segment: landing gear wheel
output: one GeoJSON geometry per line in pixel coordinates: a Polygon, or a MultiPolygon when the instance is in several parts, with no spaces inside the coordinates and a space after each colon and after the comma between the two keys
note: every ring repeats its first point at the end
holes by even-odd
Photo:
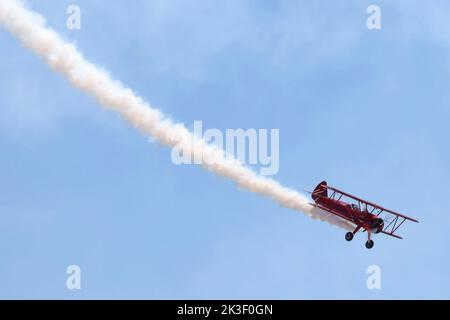
{"type": "Polygon", "coordinates": [[[365,244],[365,245],[367,249],[371,249],[374,245],[374,241],[372,240],[367,240],[365,244]]]}
{"type": "Polygon", "coordinates": [[[345,234],[345,238],[347,241],[351,241],[353,238],[353,234],[352,232],[348,232],[345,234]]]}

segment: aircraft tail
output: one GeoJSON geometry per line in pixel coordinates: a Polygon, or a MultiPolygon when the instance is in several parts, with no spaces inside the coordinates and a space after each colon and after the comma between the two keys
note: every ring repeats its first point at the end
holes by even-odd
{"type": "Polygon", "coordinates": [[[316,202],[321,198],[326,198],[328,197],[327,186],[327,182],[325,181],[323,181],[319,183],[313,191],[311,196],[314,201],[316,202]]]}

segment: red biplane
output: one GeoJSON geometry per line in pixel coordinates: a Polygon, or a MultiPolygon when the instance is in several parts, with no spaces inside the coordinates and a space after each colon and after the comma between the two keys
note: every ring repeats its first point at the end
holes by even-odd
{"type": "Polygon", "coordinates": [[[407,220],[414,222],[418,222],[417,220],[384,208],[378,205],[361,199],[332,187],[328,186],[326,181],[321,181],[310,195],[315,203],[311,205],[329,212],[341,218],[350,222],[356,226],[353,232],[347,232],[344,239],[351,241],[355,233],[357,233],[361,228],[363,232],[367,231],[368,237],[365,246],[369,249],[373,247],[374,242],[371,238],[371,233],[383,233],[387,235],[402,239],[396,232],[401,225],[407,220]]]}

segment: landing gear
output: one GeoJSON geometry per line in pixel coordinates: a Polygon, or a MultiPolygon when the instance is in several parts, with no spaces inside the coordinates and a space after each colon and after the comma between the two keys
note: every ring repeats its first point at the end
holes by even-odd
{"type": "Polygon", "coordinates": [[[345,234],[345,238],[347,241],[351,241],[353,238],[353,234],[352,232],[348,232],[345,234]]]}
{"type": "Polygon", "coordinates": [[[353,232],[348,232],[345,234],[345,238],[347,241],[351,241],[353,238],[355,233],[357,233],[361,227],[362,226],[357,226],[353,232]]]}
{"type": "MultiPolygon", "coordinates": [[[[367,230],[363,230],[368,232],[368,239],[365,244],[365,245],[367,249],[371,249],[374,245],[374,241],[372,240],[371,239],[371,230],[369,229],[365,229],[367,230]]],[[[347,241],[351,241],[353,238],[355,233],[357,233],[361,227],[362,226],[357,226],[355,230],[352,232],[348,232],[345,234],[345,238],[347,241]]]]}
{"type": "Polygon", "coordinates": [[[374,241],[369,239],[369,240],[366,241],[365,245],[367,249],[371,249],[374,245],[374,241]]]}

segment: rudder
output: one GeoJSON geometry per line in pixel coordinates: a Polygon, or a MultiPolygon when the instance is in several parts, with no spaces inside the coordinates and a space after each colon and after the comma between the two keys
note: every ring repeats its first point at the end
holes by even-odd
{"type": "Polygon", "coordinates": [[[316,203],[318,199],[323,198],[327,198],[328,196],[327,187],[327,183],[326,181],[322,181],[316,186],[312,193],[312,198],[316,203]]]}

